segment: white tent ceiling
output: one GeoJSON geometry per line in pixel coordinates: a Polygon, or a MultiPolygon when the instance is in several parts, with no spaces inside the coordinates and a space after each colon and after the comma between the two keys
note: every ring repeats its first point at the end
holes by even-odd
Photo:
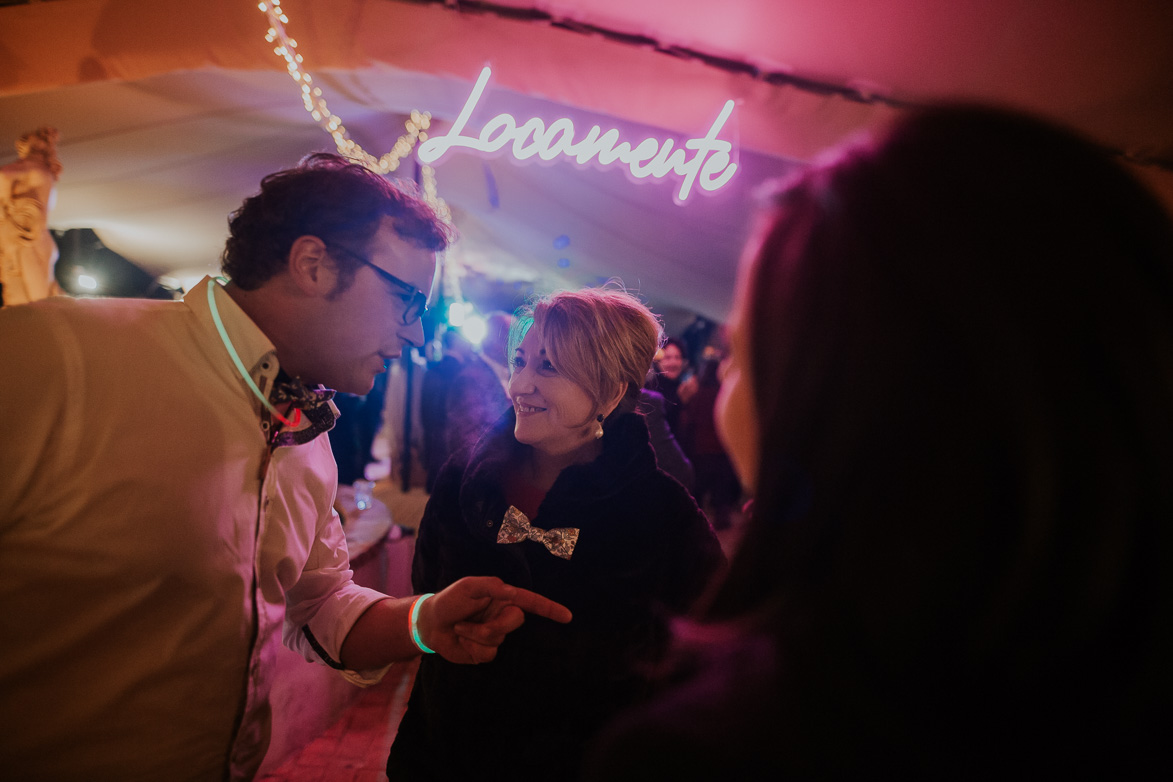
{"type": "MultiPolygon", "coordinates": [[[[752,215],[754,189],[851,134],[892,117],[900,105],[961,98],[1018,106],[1068,123],[1143,164],[1137,171],[1173,203],[1173,5],[1165,0],[540,0],[441,3],[398,0],[282,0],[305,65],[355,139],[376,156],[389,149],[410,109],[430,111],[438,133],[456,117],[482,65],[492,65],[493,77],[470,128],[505,110],[521,119],[570,117],[578,127],[618,128],[625,139],[701,137],[727,98],[737,105],[721,136],[735,143],[740,169],[726,189],[675,205],[676,180],[634,182],[621,171],[452,152],[437,164],[438,186],[463,237],[451,259],[476,271],[548,286],[589,284],[613,276],[640,292],[677,327],[690,312],[722,320],[732,295],[733,270],[752,215]]],[[[108,246],[154,272],[214,271],[228,215],[267,173],[290,165],[309,152],[332,148],[332,140],[303,110],[298,89],[264,37],[268,22],[254,0],[205,0],[184,5],[145,0],[50,0],[0,8],[0,141],[45,124],[59,128],[63,172],[51,221],[54,228],[93,227],[108,246]]],[[[0,151],[0,165],[16,157],[0,151]]]]}

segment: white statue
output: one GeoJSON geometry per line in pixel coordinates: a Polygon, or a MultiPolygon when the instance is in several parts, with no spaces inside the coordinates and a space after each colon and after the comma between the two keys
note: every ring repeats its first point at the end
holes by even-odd
{"type": "Polygon", "coordinates": [[[62,168],[56,156],[57,129],[42,127],[21,137],[15,144],[20,160],[0,168],[0,297],[0,305],[11,305],[34,301],[62,292],[55,281],[54,268],[59,252],[48,228],[48,215],[55,199],[55,185],[62,168]]]}

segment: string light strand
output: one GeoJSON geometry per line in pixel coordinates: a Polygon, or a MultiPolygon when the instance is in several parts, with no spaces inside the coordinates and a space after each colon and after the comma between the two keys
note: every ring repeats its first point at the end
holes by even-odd
{"type": "MultiPolygon", "coordinates": [[[[303,56],[297,52],[297,41],[287,34],[285,26],[290,21],[282,8],[280,0],[266,0],[258,4],[258,8],[265,13],[270,25],[264,38],[271,44],[275,44],[274,53],[284,59],[291,78],[299,85],[305,109],[317,124],[331,135],[340,154],[361,164],[373,172],[386,176],[398,170],[403,160],[412,154],[417,142],[426,140],[431,118],[430,113],[412,110],[405,124],[406,132],[398,138],[390,151],[377,159],[351,138],[341,119],[329,109],[321,88],[315,85],[312,75],[303,67],[303,56]]],[[[449,206],[438,196],[434,168],[423,164],[420,184],[424,199],[446,223],[452,221],[449,206]]]]}

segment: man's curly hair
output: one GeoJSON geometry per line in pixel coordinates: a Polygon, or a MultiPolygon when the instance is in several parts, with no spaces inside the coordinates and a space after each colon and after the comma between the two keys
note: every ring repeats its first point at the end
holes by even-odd
{"type": "MultiPolygon", "coordinates": [[[[452,231],[416,193],[336,154],[318,153],[305,157],[297,167],[270,174],[262,180],[259,193],[250,197],[229,217],[229,236],[221,259],[223,272],[242,288],[251,291],[285,269],[292,243],[301,236],[313,235],[330,247],[340,247],[359,253],[376,233],[383,216],[392,216],[397,234],[423,248],[438,251],[448,246],[454,238],[452,231]]],[[[359,263],[344,252],[331,256],[340,267],[339,291],[349,286],[359,263]]]]}

